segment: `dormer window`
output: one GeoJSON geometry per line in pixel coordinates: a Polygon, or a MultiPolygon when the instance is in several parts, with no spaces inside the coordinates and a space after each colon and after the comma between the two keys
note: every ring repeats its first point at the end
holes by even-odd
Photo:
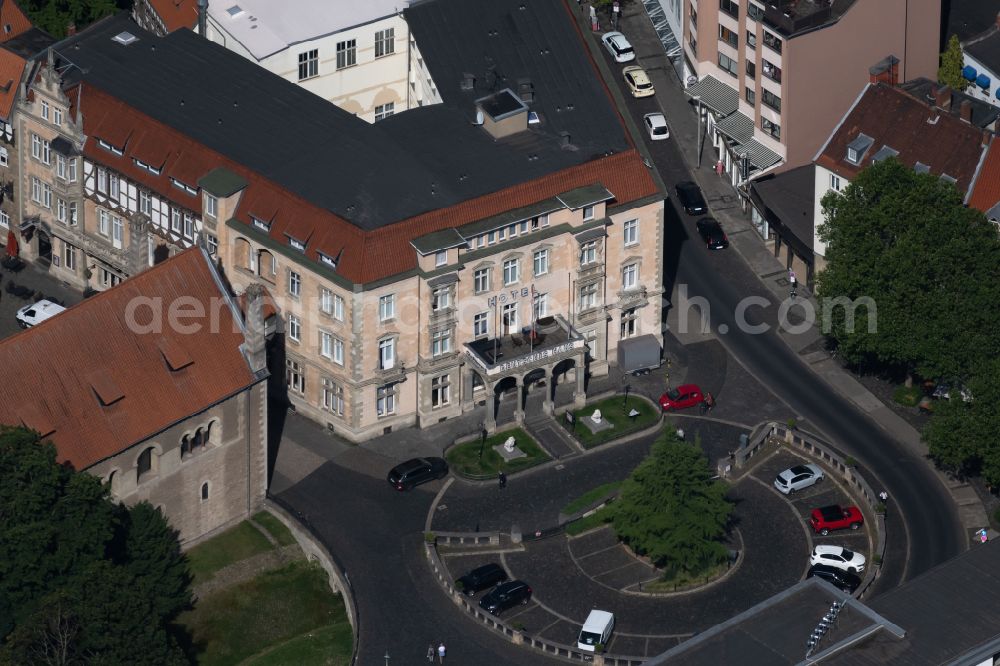
{"type": "Polygon", "coordinates": [[[863,159],[864,155],[874,142],[874,139],[862,133],[847,145],[847,161],[858,166],[863,159]]]}
{"type": "Polygon", "coordinates": [[[189,194],[193,196],[197,196],[198,192],[197,188],[193,188],[178,180],[171,177],[172,184],[179,189],[183,190],[189,194]]]}
{"type": "Polygon", "coordinates": [[[137,159],[133,159],[135,165],[146,170],[155,175],[160,175],[161,171],[161,168],[155,167],[137,159]]]}
{"type": "Polygon", "coordinates": [[[322,263],[331,267],[335,269],[337,265],[337,263],[335,259],[327,255],[322,253],[318,253],[319,258],[322,263]]]}
{"type": "Polygon", "coordinates": [[[872,157],[872,164],[876,163],[888,158],[898,156],[898,151],[884,144],[872,157]]]}
{"type": "Polygon", "coordinates": [[[442,250],[435,253],[435,266],[438,267],[446,265],[448,261],[448,255],[447,250],[442,250]]]}
{"type": "Polygon", "coordinates": [[[117,147],[102,139],[98,139],[98,145],[104,149],[116,155],[121,156],[123,155],[123,149],[117,147]]]}
{"type": "Polygon", "coordinates": [[[269,232],[270,228],[270,223],[262,220],[258,218],[251,216],[251,220],[254,227],[265,232],[269,232]]]}
{"type": "Polygon", "coordinates": [[[306,248],[306,244],[288,235],[288,240],[289,244],[292,248],[305,253],[306,248]]]}
{"type": "Polygon", "coordinates": [[[957,184],[957,179],[945,173],[941,173],[940,180],[953,184],[957,184]]]}

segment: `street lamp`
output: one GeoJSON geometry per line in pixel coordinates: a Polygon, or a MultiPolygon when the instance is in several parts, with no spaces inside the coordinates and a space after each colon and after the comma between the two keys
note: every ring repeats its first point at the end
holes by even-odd
{"type": "Polygon", "coordinates": [[[702,154],[702,113],[701,96],[693,96],[691,100],[697,103],[698,126],[697,139],[697,167],[701,168],[702,154]]]}
{"type": "Polygon", "coordinates": [[[479,422],[478,427],[480,431],[481,437],[481,443],[478,458],[481,463],[482,459],[486,436],[485,422],[479,422]]]}
{"type": "Polygon", "coordinates": [[[630,384],[628,380],[628,374],[622,376],[622,382],[624,385],[624,392],[623,413],[627,413],[627,409],[628,399],[630,388],[630,384]]]}

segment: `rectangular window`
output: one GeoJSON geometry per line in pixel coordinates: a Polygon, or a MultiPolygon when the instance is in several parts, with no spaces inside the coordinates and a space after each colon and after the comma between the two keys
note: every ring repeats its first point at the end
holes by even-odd
{"type": "Polygon", "coordinates": [[[298,79],[301,81],[318,76],[318,48],[298,54],[298,79]]]}
{"type": "Polygon", "coordinates": [[[97,188],[98,192],[105,193],[107,192],[107,173],[105,169],[99,167],[97,170],[97,188]]]}
{"type": "Polygon", "coordinates": [[[145,191],[139,191],[139,211],[146,215],[151,215],[151,199],[149,193],[145,191]]]}
{"type": "Polygon", "coordinates": [[[322,404],[323,408],[338,416],[343,416],[344,412],[344,393],[343,388],[330,379],[323,379],[323,389],[322,404]]]}
{"type": "Polygon", "coordinates": [[[771,108],[779,112],[781,109],[781,98],[765,89],[762,92],[762,104],[766,105],[771,108]]]}
{"type": "Polygon", "coordinates": [[[432,356],[435,357],[445,354],[451,351],[451,331],[449,329],[435,331],[432,335],[432,356]]]}
{"type": "Polygon", "coordinates": [[[57,154],[56,159],[56,173],[57,177],[63,180],[66,180],[66,160],[64,156],[57,154]]]}
{"type": "Polygon", "coordinates": [[[296,393],[301,394],[305,394],[305,382],[304,371],[301,365],[294,360],[288,359],[286,362],[286,379],[289,389],[296,393]]]}
{"type": "Polygon", "coordinates": [[[114,173],[109,173],[109,196],[116,201],[120,199],[120,184],[118,175],[114,173]]]}
{"type": "Polygon", "coordinates": [[[41,203],[41,181],[33,176],[31,179],[32,196],[32,200],[37,203],[41,203]]]}
{"type": "Polygon", "coordinates": [[[631,308],[622,311],[621,318],[620,337],[623,339],[634,337],[638,332],[638,320],[636,308],[631,308]]]}
{"type": "Polygon", "coordinates": [[[624,246],[631,246],[638,243],[638,219],[633,219],[625,222],[623,226],[623,230],[624,246]]]}
{"type": "Polygon", "coordinates": [[[51,209],[52,205],[52,186],[48,183],[42,183],[42,203],[45,208],[51,209]]]}
{"type": "Polygon", "coordinates": [[[738,48],[738,37],[737,33],[720,24],[719,29],[719,40],[728,44],[734,48],[738,48]]]}
{"type": "Polygon", "coordinates": [[[433,311],[438,311],[446,309],[450,306],[450,297],[451,291],[450,287],[440,287],[442,288],[437,288],[432,291],[432,301],[431,303],[433,311]]]}
{"type": "Polygon", "coordinates": [[[502,241],[506,239],[506,227],[504,227],[497,230],[497,236],[499,241],[502,241]]]}
{"type": "Polygon", "coordinates": [[[782,73],[780,68],[765,60],[762,62],[762,70],[764,75],[773,80],[779,83],[781,82],[781,75],[782,73]]]}
{"type": "Polygon", "coordinates": [[[375,32],[375,57],[378,58],[394,53],[394,28],[386,29],[375,32]]]}
{"type": "Polygon", "coordinates": [[[580,310],[583,311],[597,306],[598,285],[594,283],[580,287],[580,310]]]}
{"type": "Polygon", "coordinates": [[[395,394],[393,385],[387,385],[377,388],[377,417],[392,415],[395,411],[395,394]]]}
{"type": "Polygon", "coordinates": [[[764,44],[779,54],[782,52],[782,40],[766,30],[763,33],[763,40],[764,44]]]}
{"type": "Polygon", "coordinates": [[[5,167],[9,165],[9,158],[7,148],[0,146],[0,165],[5,167]]]}
{"type": "Polygon", "coordinates": [[[297,316],[289,314],[288,319],[288,333],[291,340],[298,342],[301,340],[301,321],[297,316]]]}
{"type": "Polygon", "coordinates": [[[320,354],[325,357],[331,359],[333,358],[333,335],[324,331],[320,331],[320,354]]]}
{"type": "Polygon", "coordinates": [[[488,234],[488,244],[492,245],[496,243],[496,232],[491,230],[488,234]]]}
{"type": "Polygon", "coordinates": [[[183,233],[186,238],[193,239],[194,237],[194,223],[193,216],[188,213],[184,213],[183,218],[183,233]]]}
{"type": "Polygon", "coordinates": [[[746,73],[751,79],[755,79],[756,65],[752,60],[746,60],[746,73]]]}
{"type": "Polygon", "coordinates": [[[300,274],[294,271],[289,271],[289,279],[288,288],[291,295],[295,297],[299,297],[301,293],[302,278],[300,274]]]}
{"type": "Polygon", "coordinates": [[[504,305],[502,309],[501,319],[502,331],[502,335],[508,335],[519,332],[518,303],[510,303],[504,305]]]}
{"type": "Polygon", "coordinates": [[[639,269],[638,264],[632,264],[624,265],[622,275],[623,276],[622,283],[623,289],[628,290],[636,288],[638,285],[638,279],[639,269]]]}
{"type": "Polygon", "coordinates": [[[394,102],[389,102],[382,105],[377,105],[375,108],[375,120],[376,122],[384,119],[394,114],[394,102]]]}
{"type": "Polygon", "coordinates": [[[776,139],[780,139],[780,126],[776,123],[771,122],[765,118],[761,118],[761,127],[766,133],[770,135],[776,139]]]}
{"type": "Polygon", "coordinates": [[[830,178],[830,188],[834,190],[839,192],[841,189],[841,179],[837,176],[831,173],[830,178]]]}
{"type": "Polygon", "coordinates": [[[50,112],[50,106],[48,102],[42,99],[41,104],[41,117],[46,120],[49,120],[50,112]]]}
{"type": "Polygon", "coordinates": [[[580,257],[580,265],[585,266],[595,263],[597,260],[597,241],[589,241],[581,244],[580,257]]]}
{"type": "Polygon", "coordinates": [[[37,134],[31,133],[31,146],[32,156],[36,159],[41,159],[41,138],[37,134]]]}
{"type": "Polygon", "coordinates": [[[9,215],[6,211],[0,210],[0,226],[7,228],[9,228],[10,224],[10,219],[9,215]]]}
{"type": "Polygon", "coordinates": [[[61,222],[65,223],[67,220],[67,211],[66,202],[61,198],[57,200],[57,219],[61,222]]]}
{"type": "Polygon", "coordinates": [[[757,41],[756,33],[748,29],[746,32],[746,45],[752,49],[756,49],[757,41]]]}
{"type": "Polygon", "coordinates": [[[389,294],[380,297],[379,304],[379,317],[380,321],[385,321],[395,317],[395,294],[389,294]]]}
{"type": "Polygon", "coordinates": [[[482,293],[488,291],[490,282],[489,277],[490,269],[486,268],[479,269],[474,272],[474,289],[475,293],[482,293]]]}
{"type": "Polygon", "coordinates": [[[109,288],[115,286],[121,282],[121,278],[107,269],[101,268],[99,274],[99,279],[101,286],[109,288]]]}
{"type": "Polygon", "coordinates": [[[583,211],[583,220],[585,221],[593,219],[595,214],[595,206],[592,205],[588,206],[584,206],[583,211]]]}
{"type": "Polygon", "coordinates": [[[67,164],[68,182],[76,182],[77,178],[77,161],[75,157],[71,157],[67,159],[67,164]]]}
{"type": "Polygon", "coordinates": [[[209,217],[216,218],[218,213],[218,200],[215,196],[205,193],[205,214],[209,217]]]}
{"type": "Polygon", "coordinates": [[[739,19],[739,4],[733,0],[720,0],[720,9],[734,18],[739,19]]]}
{"type": "Polygon", "coordinates": [[[432,408],[436,408],[450,404],[450,383],[448,375],[440,375],[442,376],[433,377],[431,381],[431,396],[432,408]]]}
{"type": "Polygon", "coordinates": [[[395,361],[395,338],[387,338],[379,341],[378,345],[379,349],[379,368],[384,370],[393,368],[395,361]]]}
{"type": "Polygon", "coordinates": [[[54,109],[53,120],[54,124],[61,127],[63,120],[63,110],[56,108],[54,109]]]}
{"type": "Polygon", "coordinates": [[[68,244],[64,244],[64,251],[63,255],[64,261],[64,265],[66,269],[76,271],[76,248],[68,244]]]}
{"type": "Polygon", "coordinates": [[[435,266],[440,267],[446,265],[448,260],[447,256],[448,254],[446,250],[442,250],[435,253],[435,266]]]}
{"type": "Polygon", "coordinates": [[[731,75],[735,77],[737,76],[738,69],[738,65],[737,61],[720,52],[718,55],[718,63],[720,67],[731,75]]]}
{"type": "Polygon", "coordinates": [[[749,87],[745,87],[745,99],[749,104],[754,105],[756,97],[755,91],[749,87]]]}
{"type": "Polygon", "coordinates": [[[210,256],[217,256],[218,252],[218,238],[210,234],[205,234],[207,249],[210,256]]]}
{"type": "Polygon", "coordinates": [[[505,286],[510,285],[518,281],[519,277],[519,259],[511,259],[503,262],[503,281],[505,286]]]}
{"type": "Polygon", "coordinates": [[[334,318],[340,321],[344,321],[344,299],[339,295],[334,295],[334,303],[333,314],[334,318]]]}
{"type": "Polygon", "coordinates": [[[69,223],[72,227],[77,224],[77,202],[69,202],[69,223]]]}
{"type": "Polygon", "coordinates": [[[342,340],[338,338],[333,338],[333,358],[334,362],[340,365],[344,365],[344,344],[342,340]]]}
{"type": "Polygon", "coordinates": [[[544,275],[549,272],[549,252],[546,248],[541,250],[536,250],[533,254],[533,272],[536,277],[544,275]]]}
{"type": "Polygon", "coordinates": [[[474,337],[479,338],[488,335],[488,312],[482,312],[474,315],[474,337]]]}
{"type": "Polygon", "coordinates": [[[333,308],[333,294],[331,290],[325,288],[321,288],[320,308],[323,313],[332,314],[333,308]]]}
{"type": "Polygon", "coordinates": [[[533,300],[533,321],[536,321],[548,315],[548,301],[547,294],[542,294],[536,293],[533,300]]]}
{"type": "Polygon", "coordinates": [[[102,209],[98,211],[99,225],[99,232],[101,235],[108,236],[110,235],[110,214],[105,210],[102,209]]]}
{"type": "Polygon", "coordinates": [[[747,14],[750,19],[756,21],[761,21],[764,16],[764,9],[761,7],[751,2],[747,5],[747,14]]]}
{"type": "Polygon", "coordinates": [[[174,208],[171,211],[171,230],[174,232],[179,234],[181,231],[181,213],[178,209],[174,208]]]}
{"type": "Polygon", "coordinates": [[[124,226],[121,218],[112,215],[112,241],[115,248],[121,249],[123,246],[123,236],[124,226]]]}
{"type": "Polygon", "coordinates": [[[337,43],[336,48],[336,68],[341,69],[352,66],[356,64],[356,40],[353,39],[337,43]]]}
{"type": "Polygon", "coordinates": [[[44,164],[49,165],[51,164],[51,146],[49,141],[43,139],[42,143],[41,148],[42,149],[41,160],[44,164]]]}

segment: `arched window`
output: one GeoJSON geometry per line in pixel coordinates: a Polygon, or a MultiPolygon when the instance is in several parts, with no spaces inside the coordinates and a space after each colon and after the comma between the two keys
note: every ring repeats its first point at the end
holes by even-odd
{"type": "Polygon", "coordinates": [[[188,434],[182,438],[181,445],[181,453],[182,457],[187,456],[191,451],[191,445],[188,434]]]}
{"type": "Polygon", "coordinates": [[[205,427],[204,438],[204,443],[206,446],[213,443],[212,438],[213,428],[216,422],[212,421],[205,427]]]}
{"type": "Polygon", "coordinates": [[[116,491],[117,481],[117,470],[110,472],[107,481],[107,485],[111,494],[114,495],[116,491]]]}
{"type": "Polygon", "coordinates": [[[209,498],[209,484],[206,482],[201,485],[201,500],[204,501],[209,498]]]}
{"type": "Polygon", "coordinates": [[[153,471],[153,448],[151,447],[143,451],[140,455],[137,462],[137,481],[141,482],[144,476],[151,474],[153,471]]]}
{"type": "Polygon", "coordinates": [[[258,261],[258,273],[260,277],[267,281],[272,283],[276,282],[277,270],[277,264],[274,255],[270,252],[266,250],[260,250],[258,261]]]}
{"type": "Polygon", "coordinates": [[[252,262],[252,252],[250,242],[242,238],[237,238],[235,242],[235,262],[237,266],[250,270],[254,270],[255,268],[252,262]]]}
{"type": "Polygon", "coordinates": [[[203,429],[199,428],[194,435],[191,442],[191,450],[194,451],[200,448],[204,445],[203,433],[203,429]]]}

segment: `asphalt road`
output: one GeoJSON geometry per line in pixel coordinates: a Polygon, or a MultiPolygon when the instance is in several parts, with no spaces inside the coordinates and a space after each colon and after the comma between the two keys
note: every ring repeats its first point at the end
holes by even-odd
{"type": "MultiPolygon", "coordinates": [[[[680,211],[673,197],[675,183],[692,179],[674,139],[646,143],[670,197],[666,203],[664,253],[666,257],[664,283],[668,293],[672,286],[686,285],[689,297],[704,297],[711,306],[711,326],[727,349],[759,380],[797,412],[805,420],[874,472],[904,515],[910,546],[903,578],[908,579],[960,553],[966,541],[953,502],[926,463],[914,455],[822,380],[777,336],[778,304],[743,259],[733,249],[711,252],[703,246],[694,229],[695,218],[680,211]],[[750,324],[769,324],[769,331],[755,335],[739,329],[736,316],[738,303],[749,295],[765,298],[772,306],[748,308],[744,320],[750,324]]],[[[622,81],[613,82],[626,97],[626,105],[635,123],[641,128],[642,114],[660,110],[657,98],[635,100],[629,97],[622,81]]],[[[664,90],[657,94],[680,95],[680,90],[664,90]]],[[[711,158],[706,159],[705,171],[709,170],[711,158]]],[[[608,59],[613,73],[617,69],[608,59]]]]}

